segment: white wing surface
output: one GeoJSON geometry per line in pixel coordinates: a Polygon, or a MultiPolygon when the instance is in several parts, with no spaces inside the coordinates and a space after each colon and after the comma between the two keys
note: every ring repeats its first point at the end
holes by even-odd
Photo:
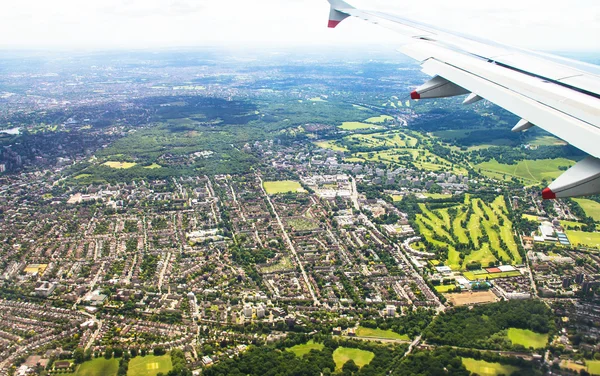
{"type": "Polygon", "coordinates": [[[473,103],[481,99],[486,99],[502,107],[523,119],[512,131],[523,131],[537,125],[590,155],[566,172],[543,191],[543,198],[548,199],[589,195],[600,193],[600,67],[594,65],[547,54],[524,50],[451,32],[393,15],[357,9],[340,0],[328,0],[331,6],[329,27],[334,28],[347,17],[353,16],[398,32],[406,41],[399,51],[420,61],[424,72],[433,77],[410,94],[413,99],[437,98],[468,94],[464,104],[473,103]]]}

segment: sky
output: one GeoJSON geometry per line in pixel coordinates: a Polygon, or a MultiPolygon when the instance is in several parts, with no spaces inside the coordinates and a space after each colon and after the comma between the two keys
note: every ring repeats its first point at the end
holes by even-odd
{"type": "MultiPolygon", "coordinates": [[[[224,45],[231,46],[260,46],[333,45],[388,45],[401,44],[395,33],[354,18],[346,20],[334,30],[326,28],[330,5],[324,0],[1,0],[0,5],[0,48],[45,49],[134,49],[224,45]]],[[[396,0],[356,0],[349,2],[360,8],[383,11],[514,46],[547,51],[589,51],[600,52],[600,0],[551,1],[547,0],[436,0],[418,1],[396,0]]]]}

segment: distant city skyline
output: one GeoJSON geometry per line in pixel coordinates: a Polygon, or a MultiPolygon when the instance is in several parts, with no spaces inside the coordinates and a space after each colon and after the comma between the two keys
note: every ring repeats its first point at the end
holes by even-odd
{"type": "MultiPolygon", "coordinates": [[[[303,45],[402,44],[401,38],[395,33],[355,19],[347,20],[334,31],[326,28],[329,5],[325,0],[227,0],[219,1],[197,0],[103,0],[88,0],[84,1],[64,0],[45,1],[37,0],[10,0],[0,3],[0,48],[75,48],[79,49],[136,48],[155,48],[222,45],[290,46],[303,45]]],[[[425,3],[384,0],[358,0],[349,2],[357,6],[397,14],[450,29],[521,47],[550,51],[600,51],[600,3],[595,0],[574,0],[570,4],[537,0],[506,0],[501,3],[470,0],[458,0],[454,1],[432,0],[425,3]]]]}

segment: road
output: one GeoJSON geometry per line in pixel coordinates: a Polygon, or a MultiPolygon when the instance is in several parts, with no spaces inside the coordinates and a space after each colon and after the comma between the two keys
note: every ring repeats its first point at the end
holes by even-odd
{"type": "Polygon", "coordinates": [[[283,236],[297,263],[301,271],[304,280],[308,288],[312,298],[315,306],[319,306],[320,304],[314,292],[311,284],[303,266],[300,260],[293,244],[286,231],[282,221],[281,220],[269,196],[264,188],[262,179],[257,173],[257,177],[260,183],[261,188],[272,210],[281,229],[283,236]]]}

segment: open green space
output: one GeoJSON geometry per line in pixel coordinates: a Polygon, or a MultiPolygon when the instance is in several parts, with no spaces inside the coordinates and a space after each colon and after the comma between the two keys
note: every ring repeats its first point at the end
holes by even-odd
{"type": "Polygon", "coordinates": [[[434,286],[436,291],[442,293],[446,293],[450,291],[453,291],[456,287],[457,286],[452,284],[450,285],[442,285],[434,286]]]}
{"type": "Polygon", "coordinates": [[[538,216],[527,214],[522,214],[522,218],[525,219],[532,221],[539,221],[538,218],[538,216]]]}
{"type": "Polygon", "coordinates": [[[137,165],[137,163],[129,162],[121,162],[107,161],[109,162],[105,162],[103,165],[116,169],[129,169],[137,165]]]}
{"type": "Polygon", "coordinates": [[[324,347],[325,346],[321,343],[316,343],[311,340],[305,344],[296,345],[286,350],[293,352],[296,356],[301,357],[302,357],[306,354],[307,354],[312,350],[316,350],[321,351],[324,347]]]}
{"type": "Polygon", "coordinates": [[[592,200],[579,198],[574,198],[573,200],[578,203],[585,212],[587,216],[591,217],[596,221],[600,221],[600,203],[597,202],[592,200]]]}
{"type": "MultiPolygon", "coordinates": [[[[498,196],[493,202],[487,203],[478,198],[473,199],[466,195],[464,204],[457,203],[457,205],[449,208],[430,210],[426,204],[418,204],[422,212],[415,217],[420,233],[433,247],[429,252],[433,251],[440,255],[438,261],[445,263],[454,270],[464,270],[470,263],[480,263],[482,267],[486,267],[492,263],[499,261],[503,263],[520,264],[522,259],[512,232],[512,224],[508,217],[508,212],[503,196],[498,196]]],[[[489,277],[494,278],[518,275],[513,272],[489,277]]]]}
{"type": "Polygon", "coordinates": [[[150,169],[157,169],[162,167],[162,166],[155,163],[152,164],[148,166],[146,166],[143,168],[150,169]]]}
{"type": "Polygon", "coordinates": [[[345,148],[345,147],[337,145],[335,141],[321,141],[317,142],[314,142],[315,145],[319,147],[324,149],[328,149],[336,151],[341,151],[345,152],[349,150],[345,148]]]}
{"type": "Polygon", "coordinates": [[[492,363],[481,360],[477,360],[470,358],[462,358],[462,361],[467,370],[475,374],[483,376],[509,375],[519,370],[519,368],[511,365],[505,365],[498,363],[492,363]]]}
{"type": "Polygon", "coordinates": [[[387,120],[393,120],[393,117],[388,115],[381,115],[377,117],[372,117],[368,119],[364,120],[367,122],[372,123],[383,123],[387,120]]]}
{"type": "Polygon", "coordinates": [[[373,352],[354,348],[338,347],[333,353],[333,359],[336,365],[336,370],[341,370],[343,365],[349,360],[352,359],[359,368],[361,368],[366,365],[370,363],[373,359],[375,355],[373,352]]]}
{"type": "Polygon", "coordinates": [[[555,159],[531,160],[524,160],[512,165],[499,163],[495,160],[481,163],[475,166],[475,170],[481,170],[482,174],[492,178],[504,180],[509,180],[515,177],[524,180],[526,183],[535,184],[541,183],[544,179],[548,181],[555,179],[563,173],[560,167],[570,167],[576,163],[571,160],[563,158],[555,159]]]}
{"type": "Polygon", "coordinates": [[[79,376],[113,376],[117,374],[118,368],[118,360],[113,358],[107,360],[102,357],[85,362],[78,366],[77,370],[72,375],[79,376]]]}
{"type": "Polygon", "coordinates": [[[586,360],[586,363],[588,372],[594,375],[600,375],[600,361],[596,360],[594,361],[590,360],[586,360]]]}
{"type": "Polygon", "coordinates": [[[546,347],[548,340],[548,334],[542,334],[534,332],[530,330],[513,328],[508,328],[508,337],[513,344],[518,344],[523,346],[526,348],[532,348],[537,349],[546,347]]]}
{"type": "Polygon", "coordinates": [[[406,334],[402,335],[395,332],[391,330],[373,329],[374,328],[359,327],[356,331],[356,335],[360,337],[385,339],[400,340],[410,341],[410,338],[406,334]]]}
{"type": "Polygon", "coordinates": [[[80,174],[76,176],[75,175],[75,179],[83,179],[88,178],[93,176],[90,174],[80,174]]]}
{"type": "Polygon", "coordinates": [[[592,232],[594,233],[578,231],[571,230],[567,230],[565,233],[572,245],[576,246],[594,248],[600,248],[600,232],[592,232]]]}
{"type": "Polygon", "coordinates": [[[159,373],[167,374],[172,368],[171,356],[167,353],[166,355],[158,356],[149,355],[142,357],[138,356],[130,360],[128,370],[128,376],[155,376],[159,373]]]}
{"type": "Polygon", "coordinates": [[[309,101],[314,102],[327,102],[326,100],[320,97],[312,97],[314,98],[310,98],[309,101]]]}
{"type": "Polygon", "coordinates": [[[382,127],[378,125],[370,124],[372,123],[354,122],[343,122],[341,126],[339,126],[340,129],[347,130],[353,130],[372,129],[382,129],[382,127]]]}
{"type": "Polygon", "coordinates": [[[284,181],[280,181],[264,182],[264,187],[267,193],[271,195],[275,194],[284,193],[288,193],[303,192],[304,190],[299,182],[288,180],[284,181]]]}
{"type": "Polygon", "coordinates": [[[553,136],[538,136],[530,142],[531,145],[540,146],[554,146],[567,145],[567,143],[560,139],[553,136]]]}

